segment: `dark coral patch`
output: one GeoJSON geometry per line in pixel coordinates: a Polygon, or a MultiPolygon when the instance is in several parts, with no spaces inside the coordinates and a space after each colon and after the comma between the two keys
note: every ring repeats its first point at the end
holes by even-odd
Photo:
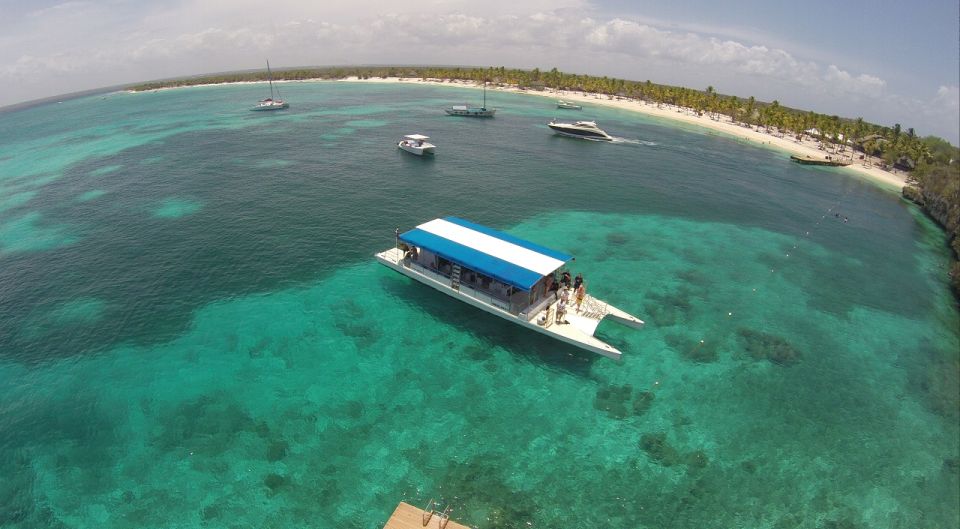
{"type": "Polygon", "coordinates": [[[655,433],[646,433],[641,436],[640,447],[648,456],[652,460],[665,467],[670,467],[676,465],[686,465],[688,470],[701,469],[706,467],[710,460],[704,451],[698,450],[684,454],[679,451],[668,443],[667,438],[667,434],[663,432],[657,432],[655,433]]]}
{"type": "Polygon", "coordinates": [[[702,468],[706,467],[709,462],[709,459],[705,453],[701,450],[696,450],[685,455],[684,460],[685,464],[689,467],[696,468],[702,468]]]}
{"type": "Polygon", "coordinates": [[[267,475],[264,479],[264,484],[271,492],[275,493],[282,487],[286,484],[287,480],[283,475],[272,473],[267,475]]]}
{"type": "Polygon", "coordinates": [[[286,457],[288,450],[288,446],[286,442],[282,440],[271,442],[267,449],[267,460],[271,462],[276,462],[286,457]]]}
{"type": "Polygon", "coordinates": [[[633,403],[633,407],[634,415],[640,416],[646,413],[652,405],[656,395],[650,391],[643,391],[638,393],[634,396],[633,403]]]}
{"type": "Polygon", "coordinates": [[[792,365],[800,361],[801,353],[783,338],[775,335],[749,329],[741,329],[737,331],[744,344],[744,349],[749,356],[757,360],[766,360],[779,365],[792,365]]]}
{"type": "Polygon", "coordinates": [[[620,232],[611,232],[606,235],[607,242],[611,245],[618,246],[622,246],[629,242],[631,238],[627,234],[620,232]]]}
{"type": "Polygon", "coordinates": [[[666,467],[670,467],[680,462],[680,455],[678,451],[669,444],[666,439],[666,433],[660,432],[655,433],[646,433],[641,436],[640,446],[647,454],[651,459],[666,467]]]}
{"type": "Polygon", "coordinates": [[[709,363],[718,360],[719,356],[715,344],[711,342],[692,340],[682,335],[674,334],[667,334],[665,337],[667,344],[675,351],[686,359],[696,363],[709,363]]]}
{"type": "Polygon", "coordinates": [[[594,408],[607,413],[612,417],[618,419],[625,419],[631,415],[640,416],[646,413],[653,404],[655,397],[654,393],[650,391],[635,391],[629,383],[624,385],[609,385],[598,388],[594,402],[594,408]]]}
{"type": "Polygon", "coordinates": [[[633,391],[630,385],[609,385],[598,388],[594,403],[594,407],[599,410],[604,411],[615,418],[621,419],[626,418],[629,414],[628,405],[633,391]]]}

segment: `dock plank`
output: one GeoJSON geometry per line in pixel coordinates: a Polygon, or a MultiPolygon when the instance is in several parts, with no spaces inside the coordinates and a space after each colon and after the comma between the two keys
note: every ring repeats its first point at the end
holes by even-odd
{"type": "MultiPolygon", "coordinates": [[[[426,527],[423,523],[423,519],[425,511],[404,502],[400,502],[394,512],[386,523],[383,529],[441,529],[441,520],[439,513],[435,513],[430,519],[426,527]]],[[[450,519],[446,524],[444,529],[472,529],[468,526],[463,525],[450,519]]]]}

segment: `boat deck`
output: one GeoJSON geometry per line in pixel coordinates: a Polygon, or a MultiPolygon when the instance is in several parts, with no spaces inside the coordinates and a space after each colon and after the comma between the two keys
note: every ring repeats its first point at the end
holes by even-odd
{"type": "Polygon", "coordinates": [[[804,155],[790,155],[791,160],[804,165],[840,166],[841,167],[850,165],[851,161],[831,158],[820,158],[804,155]]]}
{"type": "Polygon", "coordinates": [[[434,513],[428,518],[428,512],[401,501],[382,529],[470,529],[469,527],[443,517],[440,513],[434,513]],[[428,520],[426,524],[424,522],[425,518],[428,520]]]}
{"type": "Polygon", "coordinates": [[[380,262],[397,271],[446,294],[490,313],[580,348],[619,360],[623,352],[593,336],[602,318],[609,318],[628,326],[639,328],[645,325],[643,321],[634,316],[590,295],[586,296],[579,311],[577,311],[572,290],[570,294],[565,317],[557,322],[557,310],[558,300],[552,300],[534,313],[523,312],[515,314],[498,305],[490,296],[466,287],[456,289],[452,288],[450,279],[433,271],[403,260],[403,252],[397,248],[391,248],[375,255],[380,262]]]}

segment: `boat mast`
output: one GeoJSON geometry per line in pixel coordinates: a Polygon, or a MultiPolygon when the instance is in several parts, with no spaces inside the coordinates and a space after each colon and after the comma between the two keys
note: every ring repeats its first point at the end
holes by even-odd
{"type": "Polygon", "coordinates": [[[269,64],[269,60],[267,60],[268,76],[268,81],[270,86],[271,96],[271,100],[275,99],[274,98],[274,91],[272,83],[272,75],[269,64]]]}
{"type": "Polygon", "coordinates": [[[485,111],[486,109],[486,98],[485,96],[486,80],[484,80],[483,91],[483,105],[482,107],[485,111]]]}

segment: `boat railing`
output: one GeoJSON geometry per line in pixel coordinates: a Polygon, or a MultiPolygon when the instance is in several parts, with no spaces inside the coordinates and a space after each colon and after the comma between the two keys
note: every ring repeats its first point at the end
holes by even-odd
{"type": "Polygon", "coordinates": [[[594,297],[586,295],[581,306],[581,315],[587,317],[598,320],[602,319],[609,313],[608,304],[594,297]]]}
{"type": "Polygon", "coordinates": [[[442,274],[437,271],[428,268],[414,261],[407,261],[407,266],[420,274],[440,283],[445,283],[449,281],[449,277],[442,274]]]}
{"type": "MultiPolygon", "coordinates": [[[[491,294],[461,283],[458,290],[462,294],[468,296],[486,304],[514,314],[518,313],[513,307],[510,301],[501,299],[491,294]]],[[[450,276],[446,275],[423,266],[415,261],[407,260],[404,265],[416,272],[439,283],[449,285],[452,280],[450,276]]]]}
{"type": "Polygon", "coordinates": [[[556,297],[551,293],[531,305],[522,312],[520,312],[519,316],[529,321],[531,319],[537,314],[546,308],[547,306],[556,301],[556,297]]]}

